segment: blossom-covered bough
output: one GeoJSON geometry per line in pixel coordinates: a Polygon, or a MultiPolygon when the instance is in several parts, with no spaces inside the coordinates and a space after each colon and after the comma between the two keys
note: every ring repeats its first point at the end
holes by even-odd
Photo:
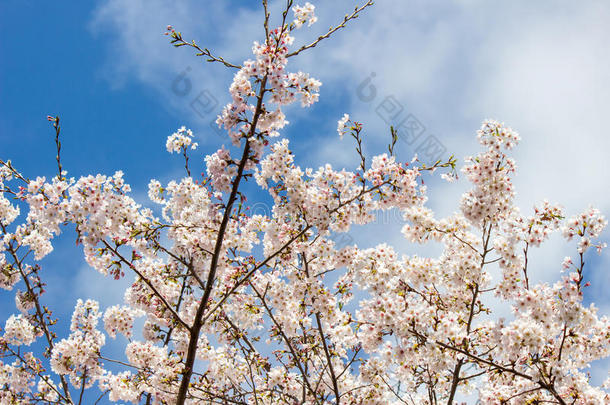
{"type": "Polygon", "coordinates": [[[222,149],[204,158],[208,173],[200,182],[191,177],[188,153],[198,147],[185,127],[168,137],[166,150],[184,155],[187,177],[164,184],[152,179],[148,195],[160,208],[160,217],[135,202],[121,174],[67,178],[59,157],[59,117],[49,117],[56,131],[58,175],[28,179],[8,161],[0,160],[0,287],[15,292],[16,312],[7,310],[0,340],[0,404],[81,404],[87,390],[95,390],[100,401],[155,404],[454,404],[459,394],[477,390],[482,404],[606,404],[610,397],[603,387],[590,386],[587,368],[592,361],[609,356],[610,321],[583,304],[585,261],[591,247],[604,248],[597,240],[607,221],[592,207],[566,221],[561,207],[544,201],[524,215],[515,207],[511,179],[516,163],[507,155],[520,139],[514,131],[495,121],[486,120],[477,134],[483,151],[467,160],[462,172],[472,185],[453,216],[438,219],[427,206],[423,174],[442,170],[444,179],[457,180],[456,161],[399,163],[394,155],[395,131],[388,152],[367,160],[362,151],[362,125],[346,115],[338,122],[338,132],[353,137],[362,163],[355,171],[337,170],[327,165],[316,170],[297,167],[287,140],[273,141],[287,122],[281,107],[298,100],[306,107],[317,101],[320,82],[306,74],[287,72],[287,59],[310,49],[355,18],[373,2],[364,3],[312,43],[291,50],[294,29],[315,24],[314,6],[286,4],[279,28],[270,29],[267,2],[263,0],[265,39],[253,47],[255,59],[236,65],[185,39],[170,26],[167,33],[175,46],[191,46],[209,60],[237,70],[230,91],[232,98],[216,122],[225,128],[235,148],[222,149]],[[73,224],[87,262],[99,272],[118,279],[131,272],[135,281],[124,293],[124,302],[102,310],[94,300],[78,300],[69,331],[57,331],[50,310],[44,304],[44,273],[37,262],[53,251],[52,240],[66,224],[73,224]],[[407,243],[439,242],[444,247],[441,257],[399,256],[391,245],[336,248],[331,236],[374,221],[379,210],[399,209],[408,223],[402,229],[407,243]],[[559,264],[556,284],[532,284],[527,256],[554,232],[579,241],[577,252],[559,264]],[[271,215],[250,215],[242,183],[251,177],[274,200],[271,215]],[[119,334],[129,338],[124,359],[111,359],[104,352],[105,340],[119,334]],[[489,297],[512,306],[514,316],[507,321],[494,316],[489,297]],[[34,341],[47,348],[38,354],[30,350],[34,341]],[[143,317],[144,327],[134,329],[134,320],[143,317]]]}

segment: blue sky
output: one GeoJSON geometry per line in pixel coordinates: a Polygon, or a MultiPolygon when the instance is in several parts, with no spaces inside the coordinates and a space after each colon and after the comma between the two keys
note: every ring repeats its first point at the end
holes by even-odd
{"type": "MultiPolygon", "coordinates": [[[[415,144],[399,143],[397,156],[408,161],[421,141],[431,136],[449,153],[461,157],[479,152],[474,133],[485,117],[506,122],[521,134],[522,142],[515,153],[519,173],[516,180],[519,204],[525,212],[543,198],[564,204],[569,214],[576,213],[591,203],[610,215],[608,150],[610,146],[606,122],[610,108],[610,54],[608,49],[610,4],[604,1],[575,2],[563,1],[396,1],[382,0],[351,25],[301,58],[290,60],[289,70],[304,70],[323,82],[319,103],[310,109],[288,108],[289,125],[284,132],[301,165],[316,167],[326,162],[351,169],[358,164],[352,145],[338,139],[335,122],[346,112],[366,124],[367,155],[383,152],[388,138],[388,128],[410,114],[426,129],[415,144]],[[357,89],[371,75],[376,97],[365,102],[357,89]],[[391,119],[381,103],[390,101],[402,113],[391,119]]],[[[172,24],[185,35],[237,64],[250,57],[251,42],[262,39],[261,12],[256,2],[230,1],[205,2],[187,0],[177,3],[161,0],[109,0],[86,2],[43,2],[28,0],[4,0],[0,6],[0,19],[4,34],[0,43],[0,157],[9,159],[29,177],[55,174],[54,134],[45,117],[49,114],[62,116],[62,161],[70,176],[124,171],[138,201],[145,202],[147,180],[155,178],[164,182],[182,175],[182,160],[165,152],[165,138],[183,124],[193,129],[203,155],[214,151],[227,140],[208,125],[228,99],[228,88],[233,72],[215,64],[206,64],[188,48],[174,49],[163,34],[166,24],[172,24]]],[[[87,268],[70,234],[58,241],[57,251],[44,262],[50,289],[48,299],[60,308],[58,315],[65,316],[77,298],[92,295],[108,306],[121,300],[120,288],[87,268]]],[[[333,25],[354,5],[354,1],[315,1],[319,23],[296,32],[296,44],[307,42],[333,25]]],[[[538,280],[555,280],[561,259],[575,250],[556,238],[532,258],[538,280]]],[[[596,302],[602,313],[610,314],[610,299],[604,289],[610,280],[607,269],[610,259],[607,252],[600,257],[591,257],[590,278],[594,281],[586,300],[596,302]]],[[[374,245],[387,236],[403,252],[421,251],[402,242],[397,221],[385,221],[369,232],[352,235],[360,245],[374,245]]],[[[454,211],[463,186],[432,182],[430,205],[444,215],[454,211]]],[[[598,366],[598,372],[605,372],[607,364],[598,366]]],[[[1,303],[13,299],[2,294],[1,303]]],[[[272,11],[283,3],[274,1],[272,11]]],[[[202,163],[194,172],[204,171],[202,163]]]]}

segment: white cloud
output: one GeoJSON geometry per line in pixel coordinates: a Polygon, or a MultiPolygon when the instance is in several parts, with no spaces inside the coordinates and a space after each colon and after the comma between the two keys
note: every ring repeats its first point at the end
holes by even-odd
{"type": "Polygon", "coordinates": [[[124,304],[124,292],[133,283],[133,275],[128,271],[125,272],[126,276],[116,281],[111,275],[105,276],[86,264],[79,269],[73,284],[74,289],[72,293],[75,297],[85,299],[92,299],[99,302],[101,310],[105,310],[108,307],[119,304],[120,305],[124,304]]]}
{"type": "Polygon", "coordinates": [[[199,142],[215,144],[221,139],[209,125],[215,118],[228,98],[228,87],[234,72],[226,70],[223,65],[207,63],[203,57],[195,56],[196,50],[189,47],[174,48],[170,43],[170,37],[163,35],[168,24],[183,33],[183,38],[188,41],[194,39],[201,48],[210,48],[214,53],[238,64],[249,55],[255,31],[262,30],[252,17],[254,10],[240,9],[235,12],[221,2],[206,2],[205,7],[192,0],[174,3],[157,0],[136,0],[127,2],[116,0],[109,0],[101,3],[94,12],[89,26],[92,33],[99,38],[104,37],[109,43],[106,61],[99,72],[113,87],[120,88],[127,81],[137,81],[154,90],[161,99],[160,103],[176,116],[178,126],[184,123],[192,128],[199,142]],[[204,106],[197,104],[197,99],[204,103],[209,103],[204,106]]]}

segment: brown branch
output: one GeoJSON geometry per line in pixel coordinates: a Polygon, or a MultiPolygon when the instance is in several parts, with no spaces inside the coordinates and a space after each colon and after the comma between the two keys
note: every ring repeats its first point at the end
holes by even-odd
{"type": "MultiPolygon", "coordinates": [[[[529,280],[527,271],[528,265],[528,260],[529,242],[526,242],[526,246],[523,251],[524,253],[524,263],[523,272],[524,276],[525,288],[529,290],[529,280]]],[[[530,229],[530,234],[531,232],[531,227],[530,229]]]]}
{"type": "MultiPolygon", "coordinates": [[[[39,368],[34,368],[30,366],[30,362],[23,357],[20,352],[16,352],[11,348],[7,345],[5,348],[10,352],[10,354],[14,356],[21,361],[22,365],[34,373],[52,390],[57,393],[58,397],[70,404],[73,403],[70,397],[66,398],[50,381],[49,376],[42,374],[44,370],[39,368]]],[[[2,356],[3,358],[6,356],[2,356]]]]}
{"type": "Polygon", "coordinates": [[[80,392],[78,405],[81,405],[82,403],[84,393],[85,389],[87,373],[87,368],[85,368],[85,369],[82,376],[81,387],[80,392]]]}
{"type": "Polygon", "coordinates": [[[53,123],[53,127],[55,130],[55,140],[57,151],[56,159],[58,168],[58,180],[63,180],[62,169],[62,165],[60,159],[61,143],[59,139],[60,133],[61,128],[59,124],[60,119],[59,116],[54,117],[48,116],[47,120],[53,123]]]}
{"type": "Polygon", "coordinates": [[[269,20],[270,14],[268,10],[268,0],[262,0],[262,2],[264,10],[264,24],[265,36],[268,43],[269,37],[269,20]]]}
{"type": "Polygon", "coordinates": [[[316,399],[316,392],[313,390],[307,377],[307,374],[304,370],[298,355],[295,350],[291,343],[289,338],[285,334],[281,326],[276,319],[271,309],[267,304],[263,297],[254,286],[251,286],[253,290],[260,300],[268,314],[270,318],[276,327],[279,334],[282,338],[290,351],[294,360],[295,364],[301,373],[304,382],[306,386],[316,399]]]}
{"type": "Polygon", "coordinates": [[[189,158],[187,153],[187,149],[186,146],[182,146],[182,149],[183,155],[185,159],[185,169],[188,177],[191,177],[191,174],[188,163],[189,162],[189,158]]]}
{"type": "MultiPolygon", "coordinates": [[[[260,263],[252,268],[245,276],[232,287],[230,291],[225,294],[220,300],[205,316],[203,321],[205,322],[229,297],[232,294],[252,276],[256,271],[264,266],[272,259],[281,253],[296,240],[303,235],[313,227],[312,225],[306,225],[306,226],[271,255],[266,258],[260,263]]],[[[382,182],[384,183],[371,187],[370,189],[361,191],[357,196],[344,202],[334,209],[329,211],[329,215],[336,212],[340,209],[367,194],[376,190],[382,186],[387,184],[387,182],[382,182]]]]}
{"type": "MultiPolygon", "coordinates": [[[[315,316],[318,330],[322,343],[326,359],[327,362],[335,396],[336,405],[340,405],[340,395],[338,385],[338,381],[333,368],[331,357],[326,341],[321,323],[320,318],[319,312],[315,312],[315,316]]],[[[302,256],[305,273],[309,278],[308,262],[304,252],[302,256]]],[[[315,300],[315,298],[312,298],[312,305],[315,300]]]]}
{"type": "Polygon", "coordinates": [[[178,394],[176,405],[183,405],[185,401],[196,353],[199,332],[203,324],[202,317],[210,297],[215,279],[215,276],[227,225],[231,214],[233,205],[236,199],[239,185],[241,181],[246,163],[249,159],[250,147],[250,143],[249,138],[254,136],[258,120],[262,112],[263,97],[265,93],[267,78],[266,74],[260,84],[257,105],[253,117],[248,136],[246,138],[244,149],[239,165],[237,174],[233,182],[231,191],[218,232],[215,248],[212,257],[207,281],[201,302],[196,313],[194,323],[191,329],[184,374],[178,394]]]}
{"type": "Polygon", "coordinates": [[[561,405],[567,405],[566,403],[556,391],[552,384],[549,384],[539,380],[536,380],[532,377],[513,368],[509,368],[479,357],[465,350],[442,343],[438,341],[434,341],[432,342],[444,348],[458,352],[478,362],[488,365],[495,369],[515,375],[538,384],[543,389],[547,390],[550,394],[554,396],[561,405]]]}
{"type": "Polygon", "coordinates": [[[214,56],[208,48],[202,48],[196,44],[194,40],[190,42],[185,41],[182,37],[181,33],[176,31],[172,30],[170,34],[172,38],[171,43],[176,47],[185,46],[189,46],[197,50],[196,56],[207,56],[206,61],[211,62],[219,62],[226,66],[230,68],[241,69],[241,66],[228,62],[223,58],[219,56],[214,56]]]}
{"type": "Polygon", "coordinates": [[[320,320],[320,316],[317,312],[315,315],[318,331],[319,331],[329,369],[335,395],[336,405],[340,405],[340,397],[337,380],[332,363],[331,358],[324,335],[322,327],[320,320]]]}
{"type": "MultiPolygon", "coordinates": [[[[15,263],[24,282],[28,293],[34,299],[36,317],[38,318],[39,324],[42,328],[46,339],[47,340],[49,352],[52,352],[54,347],[53,336],[49,330],[44,318],[44,313],[45,313],[41,307],[39,300],[39,295],[36,294],[28,279],[27,275],[23,269],[22,263],[19,259],[16,251],[12,243],[9,243],[8,250],[13,258],[15,263]]],[[[60,375],[60,379],[65,398],[69,403],[73,403],[71,398],[67,381],[63,375],[60,375]]],[[[7,232],[5,225],[0,222],[0,226],[5,235],[7,232]]]]}
{"type": "Polygon", "coordinates": [[[151,289],[155,296],[159,298],[162,302],[167,310],[172,313],[174,319],[188,330],[191,331],[189,325],[184,322],[173,308],[162,295],[146,277],[140,272],[136,268],[132,263],[127,260],[119,253],[117,249],[112,248],[105,240],[101,240],[108,249],[109,249],[124,263],[133,271],[139,276],[142,281],[151,289]]]}
{"type": "MultiPolygon", "coordinates": [[[[455,366],[452,377],[452,382],[449,394],[447,405],[452,405],[459,383],[463,381],[460,377],[460,372],[464,362],[461,358],[455,366]]],[[[481,254],[480,271],[482,271],[485,265],[486,256],[489,251],[488,248],[491,235],[492,223],[486,230],[486,225],[484,222],[482,236],[483,251],[481,254]]],[[[468,336],[471,331],[472,322],[474,317],[475,306],[479,292],[479,286],[476,282],[472,288],[472,298],[470,304],[469,313],[466,328],[466,335],[468,336]]],[[[463,347],[467,349],[465,342],[463,347]]]]}
{"type": "Polygon", "coordinates": [[[303,46],[297,50],[287,54],[287,57],[291,57],[297,55],[303,51],[315,47],[320,42],[325,39],[329,38],[333,33],[346,26],[347,22],[358,17],[360,12],[366,8],[374,4],[373,0],[368,0],[364,5],[360,7],[356,7],[354,11],[351,15],[346,15],[341,23],[336,27],[330,27],[327,33],[320,36],[314,41],[312,43],[303,46]]]}
{"type": "Polygon", "coordinates": [[[380,378],[388,388],[392,394],[394,394],[398,400],[399,400],[403,403],[408,404],[399,394],[399,392],[396,392],[390,384],[380,375],[377,376],[380,377],[380,378]]]}

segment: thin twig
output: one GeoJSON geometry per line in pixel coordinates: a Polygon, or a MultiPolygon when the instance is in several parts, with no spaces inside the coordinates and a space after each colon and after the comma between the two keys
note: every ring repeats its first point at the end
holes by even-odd
{"type": "Polygon", "coordinates": [[[287,57],[291,57],[297,55],[303,51],[315,47],[320,42],[325,39],[329,38],[333,33],[342,28],[344,28],[349,21],[358,17],[360,12],[366,8],[374,4],[373,0],[368,0],[364,5],[360,7],[356,7],[354,11],[351,15],[346,15],[341,23],[336,27],[331,27],[326,34],[319,36],[316,40],[309,44],[303,46],[297,50],[287,54],[287,57]]]}

